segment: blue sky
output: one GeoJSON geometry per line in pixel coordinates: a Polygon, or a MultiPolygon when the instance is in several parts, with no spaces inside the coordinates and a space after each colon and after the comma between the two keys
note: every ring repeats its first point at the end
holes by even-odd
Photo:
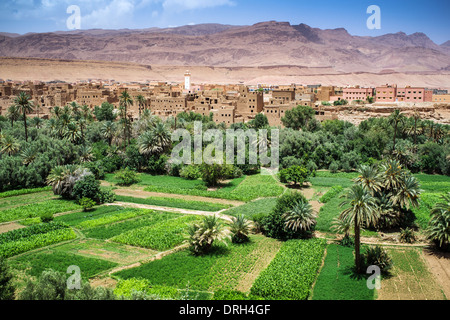
{"type": "Polygon", "coordinates": [[[345,27],[352,35],[374,36],[402,31],[407,33],[422,32],[428,35],[433,41],[440,44],[450,39],[450,0],[344,0],[340,1],[324,0],[319,1],[309,0],[288,1],[284,0],[271,1],[265,0],[0,0],[0,31],[18,33],[60,31],[67,30],[66,21],[69,16],[66,11],[70,5],[78,5],[81,11],[81,29],[104,28],[102,29],[165,27],[204,23],[217,23],[239,25],[250,25],[258,22],[271,20],[288,21],[294,24],[304,23],[321,29],[345,27]],[[369,16],[366,12],[368,5],[378,5],[381,10],[381,30],[370,30],[365,26],[369,16]]]}

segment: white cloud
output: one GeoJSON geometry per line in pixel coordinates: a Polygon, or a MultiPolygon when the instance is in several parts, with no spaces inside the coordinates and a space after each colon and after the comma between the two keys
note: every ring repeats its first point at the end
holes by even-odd
{"type": "Polygon", "coordinates": [[[115,28],[123,26],[125,23],[133,20],[133,14],[135,9],[135,5],[133,0],[114,0],[108,4],[102,7],[100,6],[88,14],[84,15],[82,12],[82,29],[91,28],[115,28]]]}
{"type": "Polygon", "coordinates": [[[227,5],[232,6],[236,4],[230,0],[163,0],[163,7],[165,10],[172,11],[172,10],[177,11],[189,10],[196,9],[209,8],[227,5]]]}

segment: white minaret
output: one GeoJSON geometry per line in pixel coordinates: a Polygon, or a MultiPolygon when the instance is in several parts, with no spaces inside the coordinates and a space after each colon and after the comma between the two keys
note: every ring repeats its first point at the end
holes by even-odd
{"type": "Polygon", "coordinates": [[[186,72],[184,76],[185,76],[185,90],[190,91],[191,89],[191,74],[189,70],[187,71],[186,72]]]}

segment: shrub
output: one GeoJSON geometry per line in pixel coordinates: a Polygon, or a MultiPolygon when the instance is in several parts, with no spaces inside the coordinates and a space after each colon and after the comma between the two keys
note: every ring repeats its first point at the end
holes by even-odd
{"type": "Polygon", "coordinates": [[[201,223],[195,223],[189,226],[187,231],[188,235],[186,241],[189,245],[189,248],[194,255],[200,255],[207,254],[211,249],[214,241],[222,241],[226,239],[228,234],[227,230],[224,229],[222,224],[219,218],[215,216],[205,216],[201,223]]]}
{"type": "Polygon", "coordinates": [[[346,247],[354,247],[355,243],[354,237],[349,236],[351,235],[346,234],[339,242],[340,245],[346,247]]]}
{"type": "Polygon", "coordinates": [[[140,180],[139,175],[135,172],[127,168],[118,172],[117,172],[114,178],[117,180],[117,185],[122,186],[129,186],[136,183],[140,182],[140,180]]]}
{"type": "Polygon", "coordinates": [[[183,167],[180,172],[180,177],[190,180],[196,180],[200,178],[201,178],[201,173],[198,166],[193,165],[189,165],[184,167],[183,167]]]}
{"type": "Polygon", "coordinates": [[[148,161],[147,170],[150,174],[157,175],[162,175],[167,174],[168,169],[167,165],[168,157],[165,155],[160,155],[162,156],[156,155],[152,155],[148,161]]]}
{"type": "Polygon", "coordinates": [[[48,223],[54,220],[54,218],[53,213],[49,212],[45,212],[40,215],[40,219],[42,223],[48,223]]]}
{"type": "Polygon", "coordinates": [[[101,190],[101,194],[100,203],[113,203],[116,199],[116,195],[111,188],[105,188],[101,190]]]}
{"type": "Polygon", "coordinates": [[[263,232],[263,224],[264,218],[268,215],[264,213],[256,213],[252,215],[251,218],[253,222],[253,230],[256,234],[257,233],[263,232]]]}
{"type": "Polygon", "coordinates": [[[378,266],[383,274],[388,274],[392,266],[392,261],[390,256],[389,256],[387,251],[380,246],[373,247],[368,247],[365,252],[362,256],[363,264],[366,268],[373,265],[378,266]]]}
{"type": "Polygon", "coordinates": [[[92,172],[97,180],[101,180],[105,178],[105,173],[104,168],[101,161],[97,161],[93,162],[88,162],[84,164],[84,167],[88,169],[89,169],[90,172],[92,172]]]}
{"type": "Polygon", "coordinates": [[[83,197],[83,198],[79,200],[79,204],[83,207],[83,211],[86,212],[93,208],[95,206],[95,202],[91,199],[87,197],[83,197]]]}
{"type": "Polygon", "coordinates": [[[334,161],[330,164],[329,169],[331,173],[337,173],[339,169],[339,164],[335,161],[334,161]]]}
{"type": "Polygon", "coordinates": [[[72,197],[78,201],[79,201],[83,198],[89,198],[97,203],[101,203],[102,197],[100,186],[100,181],[96,180],[94,175],[89,175],[76,182],[72,192],[72,197]]]}
{"type": "Polygon", "coordinates": [[[413,229],[409,228],[405,228],[407,229],[401,229],[400,234],[400,242],[405,243],[414,243],[416,240],[416,236],[413,229]]]}

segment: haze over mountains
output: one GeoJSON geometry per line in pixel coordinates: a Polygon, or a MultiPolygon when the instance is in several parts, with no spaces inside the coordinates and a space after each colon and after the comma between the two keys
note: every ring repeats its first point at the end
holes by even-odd
{"type": "Polygon", "coordinates": [[[39,58],[73,60],[89,60],[130,62],[151,65],[184,66],[243,67],[278,66],[301,66],[313,68],[325,68],[344,73],[353,72],[403,72],[447,74],[450,69],[450,41],[439,46],[422,33],[406,34],[402,32],[375,37],[352,36],[343,28],[324,30],[310,27],[304,24],[295,25],[285,22],[270,21],[256,24],[252,26],[235,26],[215,24],[206,24],[164,29],[155,28],[136,30],[84,30],[48,33],[35,33],[23,35],[0,33],[0,57],[39,58]]]}

